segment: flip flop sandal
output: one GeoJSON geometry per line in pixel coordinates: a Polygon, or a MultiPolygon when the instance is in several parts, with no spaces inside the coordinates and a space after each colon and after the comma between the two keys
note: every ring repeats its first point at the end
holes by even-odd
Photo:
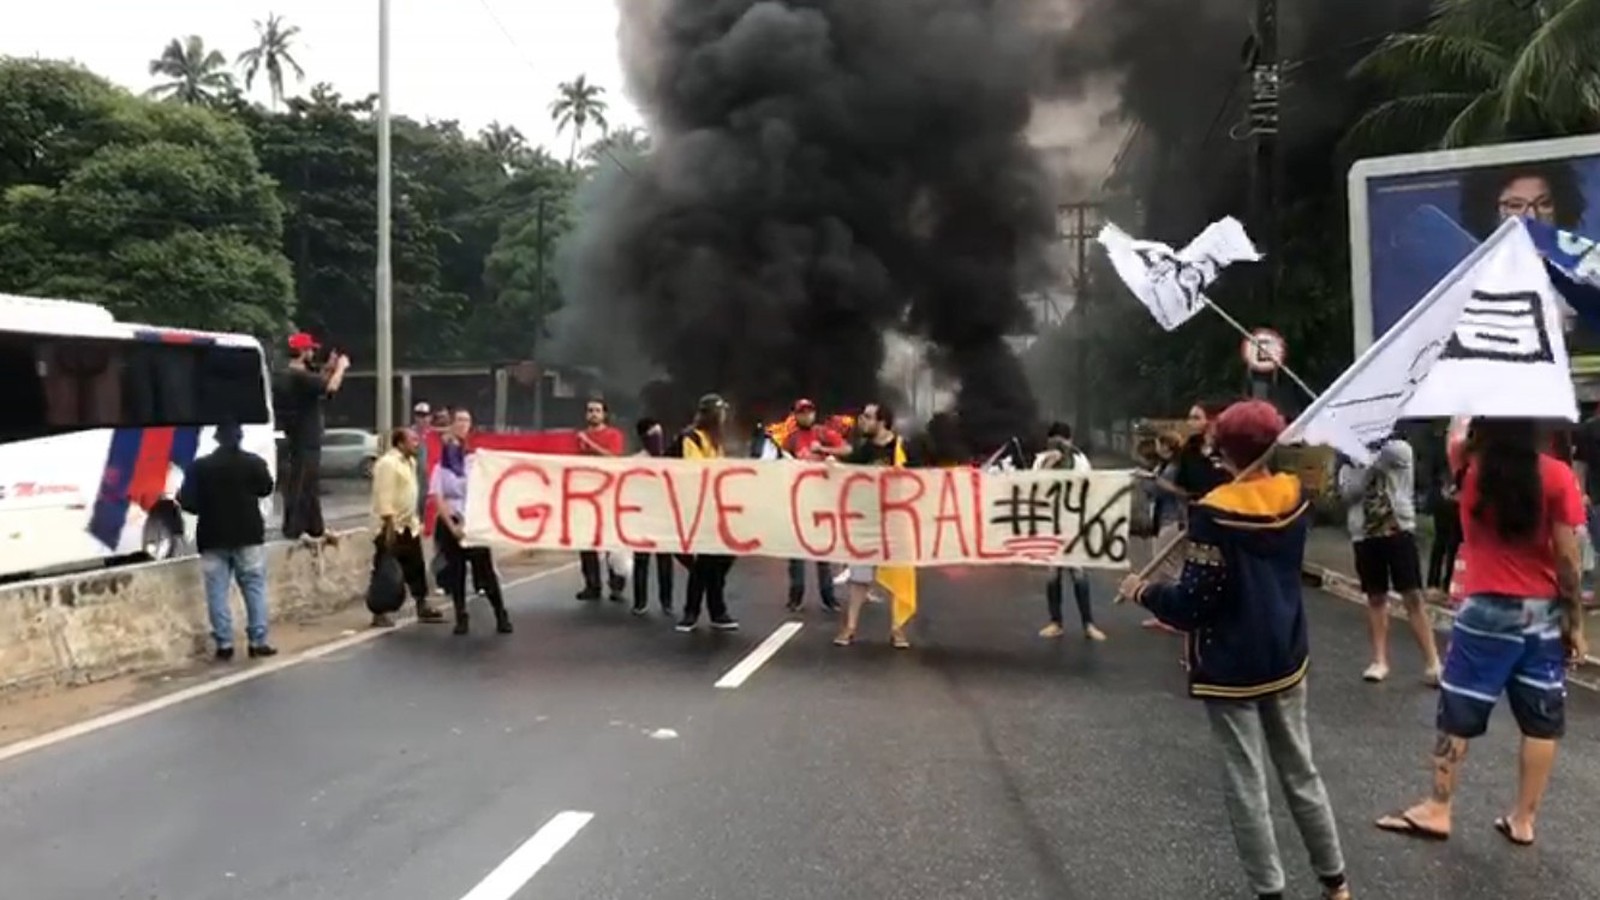
{"type": "Polygon", "coordinates": [[[1450,835],[1417,823],[1404,812],[1399,812],[1379,819],[1375,824],[1379,830],[1403,836],[1432,841],[1447,841],[1450,835]]]}
{"type": "Polygon", "coordinates": [[[1526,840],[1515,837],[1509,818],[1505,817],[1499,817],[1493,823],[1494,829],[1513,845],[1523,847],[1531,846],[1535,841],[1531,839],[1526,840]]]}

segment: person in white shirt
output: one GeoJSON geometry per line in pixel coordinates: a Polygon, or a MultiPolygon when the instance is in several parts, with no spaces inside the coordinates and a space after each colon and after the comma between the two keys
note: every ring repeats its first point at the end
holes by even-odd
{"type": "MultiPolygon", "coordinates": [[[[1063,610],[1064,579],[1070,576],[1085,638],[1095,641],[1104,641],[1107,635],[1094,624],[1091,602],[1090,586],[1087,574],[1082,567],[1068,566],[1055,569],[1046,587],[1049,622],[1040,632],[1041,637],[1054,639],[1064,635],[1063,610]]],[[[1091,471],[1092,467],[1086,455],[1074,445],[1071,426],[1062,422],[1055,422],[1048,428],[1047,448],[1036,457],[1031,468],[1036,470],[1055,469],[1083,472],[1091,471]]]]}

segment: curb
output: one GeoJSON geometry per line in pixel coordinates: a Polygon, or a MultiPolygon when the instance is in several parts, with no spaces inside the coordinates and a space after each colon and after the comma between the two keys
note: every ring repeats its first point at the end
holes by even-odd
{"type": "MultiPolygon", "coordinates": [[[[1307,561],[1302,564],[1303,577],[1307,583],[1339,599],[1365,607],[1367,602],[1359,587],[1358,579],[1327,566],[1307,561]]],[[[1582,668],[1569,672],[1567,680],[1569,684],[1600,694],[1600,658],[1591,655],[1585,657],[1582,668]]],[[[1455,618],[1454,610],[1425,602],[1425,608],[1435,631],[1448,630],[1455,618]]],[[[1399,620],[1406,620],[1398,594],[1390,593],[1389,617],[1399,620]]]]}

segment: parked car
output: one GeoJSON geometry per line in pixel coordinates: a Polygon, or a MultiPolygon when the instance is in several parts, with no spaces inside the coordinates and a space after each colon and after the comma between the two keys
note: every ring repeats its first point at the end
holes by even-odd
{"type": "MultiPolygon", "coordinates": [[[[321,473],[324,478],[370,478],[374,464],[379,454],[379,443],[375,434],[359,429],[335,428],[324,431],[321,461],[321,473]]],[[[276,432],[280,471],[286,471],[287,464],[285,435],[281,432],[276,432]]]]}
{"type": "Polygon", "coordinates": [[[371,478],[374,463],[379,455],[379,441],[374,433],[358,429],[334,428],[325,430],[322,451],[322,474],[326,477],[350,477],[371,478]]]}

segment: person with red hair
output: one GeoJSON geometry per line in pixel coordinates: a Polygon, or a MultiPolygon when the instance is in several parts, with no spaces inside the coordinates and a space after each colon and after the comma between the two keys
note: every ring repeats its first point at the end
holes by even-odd
{"type": "Polygon", "coordinates": [[[1189,693],[1204,702],[1223,764],[1225,797],[1236,845],[1251,885],[1259,899],[1283,898],[1286,884],[1273,825],[1266,759],[1270,757],[1326,900],[1350,900],[1338,830],[1326,789],[1314,762],[1307,722],[1308,633],[1301,586],[1301,564],[1311,525],[1311,505],[1299,480],[1291,474],[1272,474],[1261,464],[1287,425],[1275,408],[1261,400],[1235,403],[1214,420],[1211,441],[1232,481],[1209,491],[1189,505],[1189,542],[1178,582],[1147,582],[1132,574],[1123,583],[1119,597],[1139,603],[1166,625],[1186,633],[1189,693]]]}

